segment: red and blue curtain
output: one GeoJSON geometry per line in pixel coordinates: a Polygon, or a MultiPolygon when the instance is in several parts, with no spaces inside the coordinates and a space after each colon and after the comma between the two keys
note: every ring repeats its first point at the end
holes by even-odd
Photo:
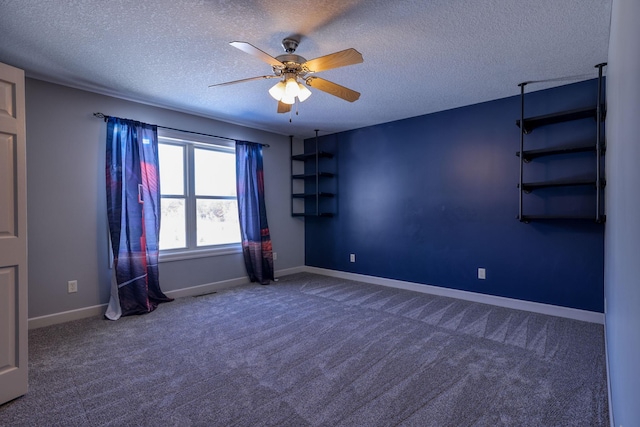
{"type": "Polygon", "coordinates": [[[119,118],[109,117],[107,121],[106,174],[107,209],[112,250],[114,260],[110,302],[105,316],[113,321],[122,316],[152,312],[160,302],[172,301],[161,290],[159,285],[158,268],[160,217],[160,187],[159,182],[157,126],[119,118]]]}
{"type": "Polygon", "coordinates": [[[236,141],[236,173],[237,195],[242,247],[246,270],[251,281],[266,285],[274,279],[272,246],[267,219],[264,196],[264,185],[262,145],[243,141],[236,141]]]}

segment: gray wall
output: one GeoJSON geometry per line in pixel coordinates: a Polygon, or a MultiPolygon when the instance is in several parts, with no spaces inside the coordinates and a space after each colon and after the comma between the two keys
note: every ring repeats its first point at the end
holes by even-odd
{"type": "MultiPolygon", "coordinates": [[[[268,218],[274,249],[279,255],[274,268],[281,270],[304,265],[304,222],[290,217],[289,139],[284,136],[70,88],[28,78],[26,85],[29,285],[29,318],[108,303],[110,276],[108,257],[105,182],[104,175],[106,124],[91,115],[96,112],[165,126],[270,144],[264,151],[265,185],[268,218]],[[78,293],[67,294],[68,280],[78,280],[78,293]]],[[[241,253],[205,258],[160,263],[161,289],[168,291],[246,276],[241,253]]]]}
{"type": "Polygon", "coordinates": [[[637,22],[640,12],[640,2],[631,0],[613,0],[607,80],[608,102],[607,129],[607,195],[607,220],[605,234],[605,275],[606,329],[614,421],[615,426],[640,426],[640,421],[640,277],[640,189],[640,138],[636,127],[640,116],[640,28],[637,22]]]}

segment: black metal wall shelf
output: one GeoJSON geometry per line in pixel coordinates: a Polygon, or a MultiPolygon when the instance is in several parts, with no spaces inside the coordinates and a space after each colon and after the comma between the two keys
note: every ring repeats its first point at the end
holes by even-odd
{"type": "MultiPolygon", "coordinates": [[[[598,183],[596,179],[565,179],[561,180],[556,180],[537,182],[532,182],[522,183],[522,190],[527,193],[537,189],[556,187],[586,186],[591,186],[595,188],[598,183]]],[[[601,180],[600,185],[604,188],[604,180],[601,180]]],[[[517,186],[520,188],[520,185],[517,186]]]]}
{"type": "MultiPolygon", "coordinates": [[[[318,174],[314,173],[306,174],[298,174],[292,175],[292,179],[302,179],[315,178],[317,174],[321,177],[332,177],[336,176],[332,173],[326,172],[319,172],[318,174]]],[[[293,159],[296,160],[298,159],[293,159]]]]}
{"type": "Polygon", "coordinates": [[[524,114],[525,96],[524,90],[527,82],[519,84],[521,91],[521,104],[520,119],[515,121],[520,130],[520,149],[515,155],[519,157],[520,165],[519,182],[517,186],[519,190],[519,209],[517,217],[521,222],[556,220],[590,220],[600,224],[605,221],[603,198],[606,183],[603,172],[602,156],[605,152],[603,125],[606,115],[606,110],[603,97],[603,69],[607,63],[597,64],[598,74],[598,86],[597,101],[595,105],[584,108],[556,112],[549,114],[526,118],[524,114]],[[594,215],[584,214],[567,215],[561,214],[531,214],[523,212],[523,195],[539,189],[567,187],[586,187],[592,187],[595,195],[594,215]],[[595,154],[593,176],[588,178],[575,178],[555,179],[538,182],[525,182],[523,178],[524,174],[524,164],[541,157],[572,154],[591,152],[595,154]],[[524,150],[524,136],[537,128],[566,122],[579,120],[593,118],[596,124],[596,130],[593,142],[554,146],[540,149],[524,150]]]}
{"type": "Polygon", "coordinates": [[[299,213],[292,213],[292,217],[333,217],[334,215],[333,213],[323,212],[322,212],[318,214],[312,213],[313,214],[299,213]]]}
{"type": "MultiPolygon", "coordinates": [[[[528,223],[534,221],[548,221],[550,220],[573,221],[577,220],[582,221],[593,221],[594,217],[591,215],[580,216],[578,215],[524,215],[518,218],[521,222],[528,223]]],[[[606,216],[602,215],[601,218],[601,222],[604,222],[606,216]]]]}
{"type": "MultiPolygon", "coordinates": [[[[559,112],[524,119],[524,123],[525,125],[523,130],[525,134],[528,134],[538,127],[564,122],[589,118],[597,118],[597,107],[589,107],[587,108],[576,109],[572,110],[559,112]]],[[[520,127],[521,120],[516,120],[516,125],[520,127]]]]}
{"type": "Polygon", "coordinates": [[[319,200],[323,199],[335,198],[336,194],[332,192],[320,191],[322,180],[336,177],[334,173],[321,170],[321,164],[320,159],[333,159],[334,155],[330,152],[320,150],[318,146],[318,130],[316,130],[315,149],[311,152],[307,152],[299,154],[293,154],[293,136],[290,136],[291,170],[291,215],[294,217],[333,217],[335,213],[321,210],[321,207],[326,208],[319,200]],[[302,164],[305,170],[304,173],[294,173],[294,162],[298,162],[302,164]],[[294,192],[294,181],[302,182],[304,188],[303,192],[294,192]],[[304,212],[296,211],[294,204],[294,199],[303,200],[297,207],[304,206],[304,212]],[[315,198],[315,210],[312,212],[308,212],[312,202],[315,198]],[[308,172],[309,168],[306,166],[312,166],[313,173],[308,172]],[[315,164],[310,165],[311,161],[315,164]]]}
{"type": "Polygon", "coordinates": [[[302,154],[294,155],[291,156],[292,160],[305,161],[311,159],[315,159],[316,157],[323,158],[333,158],[333,154],[331,153],[326,152],[322,151],[320,151],[316,153],[306,153],[302,154]]]}
{"type": "MultiPolygon", "coordinates": [[[[553,155],[563,154],[567,154],[583,152],[596,151],[596,147],[595,144],[587,144],[583,145],[574,145],[560,146],[552,148],[532,150],[525,150],[523,153],[523,161],[528,162],[534,159],[541,157],[553,155]]],[[[520,152],[516,152],[516,156],[520,156],[520,152]]]]}
{"type": "Polygon", "coordinates": [[[294,198],[307,198],[319,196],[320,197],[333,197],[336,195],[333,193],[323,192],[319,192],[317,193],[296,193],[292,194],[293,199],[294,198]]]}

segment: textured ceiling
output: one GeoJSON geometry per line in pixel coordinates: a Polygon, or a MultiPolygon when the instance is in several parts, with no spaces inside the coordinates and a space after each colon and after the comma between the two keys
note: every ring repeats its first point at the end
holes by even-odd
{"type": "Polygon", "coordinates": [[[317,127],[323,134],[353,129],[514,95],[519,82],[582,75],[583,79],[596,76],[594,65],[607,61],[611,0],[315,0],[141,0],[137,1],[111,0],[0,0],[0,61],[25,69],[28,76],[92,91],[161,106],[287,135],[310,136],[317,127]],[[299,115],[276,114],[276,103],[267,92],[276,80],[260,80],[209,89],[208,85],[272,73],[269,65],[229,45],[230,41],[246,41],[274,56],[284,54],[280,41],[291,34],[302,37],[296,53],[310,59],[352,47],[363,53],[364,63],[322,72],[318,76],[363,93],[358,101],[350,103],[317,90],[299,108],[299,115]]]}

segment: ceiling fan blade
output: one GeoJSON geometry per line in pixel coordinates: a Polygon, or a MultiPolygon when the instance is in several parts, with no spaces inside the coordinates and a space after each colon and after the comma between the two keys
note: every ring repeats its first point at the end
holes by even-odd
{"type": "Polygon", "coordinates": [[[306,79],[306,84],[309,86],[320,90],[343,99],[350,102],[353,102],[359,99],[360,93],[345,87],[329,81],[318,77],[313,76],[306,79]]]}
{"type": "Polygon", "coordinates": [[[283,67],[284,64],[268,54],[252,45],[250,43],[237,41],[232,41],[234,42],[230,42],[230,45],[258,58],[274,67],[283,67]]]}
{"type": "Polygon", "coordinates": [[[266,76],[261,76],[243,79],[217,84],[209,85],[208,87],[224,86],[229,85],[246,82],[256,80],[264,79],[279,78],[278,76],[272,75],[264,75],[266,76]]]}
{"type": "Polygon", "coordinates": [[[277,113],[286,113],[291,111],[292,106],[291,104],[287,104],[280,101],[278,101],[277,113]]]}
{"type": "Polygon", "coordinates": [[[301,65],[309,71],[313,73],[354,64],[361,63],[363,62],[362,54],[353,48],[350,48],[345,50],[337,52],[310,60],[301,65]]]}

